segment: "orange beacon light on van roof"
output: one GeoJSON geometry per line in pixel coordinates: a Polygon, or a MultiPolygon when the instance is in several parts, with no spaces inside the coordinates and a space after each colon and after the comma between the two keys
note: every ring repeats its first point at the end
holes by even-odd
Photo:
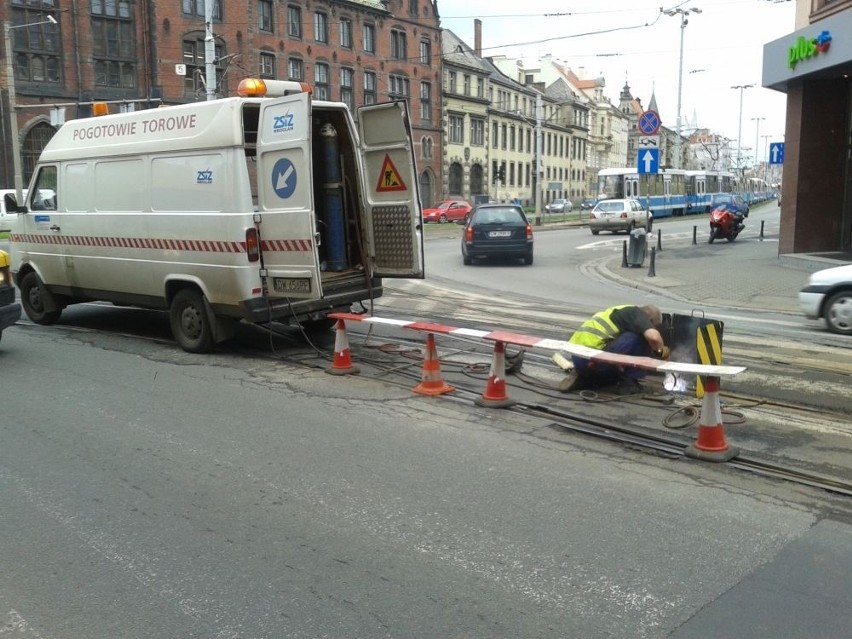
{"type": "Polygon", "coordinates": [[[306,83],[293,81],[273,80],[266,80],[258,78],[245,78],[240,83],[237,89],[237,94],[242,97],[277,97],[299,93],[307,93],[312,94],[312,87],[306,83]]]}

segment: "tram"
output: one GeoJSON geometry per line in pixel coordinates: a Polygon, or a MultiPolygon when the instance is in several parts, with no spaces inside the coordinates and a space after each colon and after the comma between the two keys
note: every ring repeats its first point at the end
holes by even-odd
{"type": "Polygon", "coordinates": [[[687,210],[686,171],[675,169],[662,169],[657,173],[639,173],[636,167],[612,168],[601,169],[598,175],[598,199],[610,199],[633,198],[639,200],[653,215],[655,219],[677,215],[684,215],[687,210]]]}

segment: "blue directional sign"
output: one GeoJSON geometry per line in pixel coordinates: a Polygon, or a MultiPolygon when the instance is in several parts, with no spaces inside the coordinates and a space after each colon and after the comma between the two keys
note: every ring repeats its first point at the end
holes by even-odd
{"type": "Polygon", "coordinates": [[[646,149],[639,151],[637,156],[638,164],[638,174],[655,174],[659,172],[660,153],[659,149],[646,149]]]}
{"type": "Polygon", "coordinates": [[[292,196],[295,190],[297,183],[297,174],[293,164],[288,158],[281,158],[274,164],[271,177],[273,189],[280,199],[286,199],[292,196]]]}
{"type": "Polygon", "coordinates": [[[638,120],[638,127],[641,133],[646,136],[655,135],[659,131],[661,124],[660,118],[657,112],[648,110],[642,113],[638,120]]]}
{"type": "Polygon", "coordinates": [[[783,164],[784,157],[785,143],[771,143],[769,150],[769,164],[772,165],[783,164]]]}

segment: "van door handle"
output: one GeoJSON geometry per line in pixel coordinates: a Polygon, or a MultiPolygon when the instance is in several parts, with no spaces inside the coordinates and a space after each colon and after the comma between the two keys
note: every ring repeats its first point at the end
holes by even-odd
{"type": "Polygon", "coordinates": [[[56,225],[52,225],[48,228],[53,231],[60,231],[60,226],[56,225]]]}

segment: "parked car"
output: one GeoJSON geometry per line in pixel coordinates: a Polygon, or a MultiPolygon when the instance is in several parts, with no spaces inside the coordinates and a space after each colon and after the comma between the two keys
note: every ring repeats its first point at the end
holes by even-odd
{"type": "Polygon", "coordinates": [[[485,204],[477,207],[471,214],[462,235],[461,248],[464,265],[471,265],[475,258],[521,258],[527,266],[533,264],[533,230],[521,207],[513,204],[485,204]]]}
{"type": "Polygon", "coordinates": [[[726,205],[731,208],[737,213],[747,218],[749,214],[749,207],[746,201],[741,196],[733,194],[720,194],[715,197],[712,204],[712,208],[717,208],[722,205],[726,205]]]}
{"type": "Polygon", "coordinates": [[[591,211],[589,227],[593,235],[598,235],[601,230],[616,232],[621,231],[630,232],[637,228],[643,227],[650,232],[652,226],[653,216],[648,210],[644,209],[639,201],[635,199],[611,199],[598,202],[591,211]]]}
{"type": "Polygon", "coordinates": [[[590,210],[594,208],[596,202],[595,198],[586,197],[582,199],[580,206],[581,210],[590,210]]]}
{"type": "Polygon", "coordinates": [[[810,276],[808,285],[799,291],[799,302],[804,313],[810,320],[823,318],[829,331],[843,335],[852,335],[852,264],[845,265],[817,271],[810,276]]]}
{"type": "Polygon", "coordinates": [[[545,208],[547,212],[552,213],[563,213],[572,211],[573,207],[572,202],[566,199],[554,199],[551,203],[547,204],[545,208]]]}
{"type": "MultiPolygon", "coordinates": [[[[14,198],[15,194],[15,189],[0,189],[0,232],[5,231],[11,231],[11,222],[17,218],[17,213],[7,211],[5,200],[5,194],[11,194],[14,198]]],[[[27,193],[27,189],[24,189],[22,194],[25,199],[27,193]]]]}
{"type": "Polygon", "coordinates": [[[4,329],[18,321],[21,315],[21,305],[15,302],[15,291],[10,270],[10,262],[9,255],[4,251],[0,251],[0,338],[4,329]]]}
{"type": "Polygon", "coordinates": [[[434,207],[423,210],[423,216],[424,222],[440,223],[455,222],[466,222],[472,208],[470,204],[463,200],[445,200],[436,203],[434,207]]]}

